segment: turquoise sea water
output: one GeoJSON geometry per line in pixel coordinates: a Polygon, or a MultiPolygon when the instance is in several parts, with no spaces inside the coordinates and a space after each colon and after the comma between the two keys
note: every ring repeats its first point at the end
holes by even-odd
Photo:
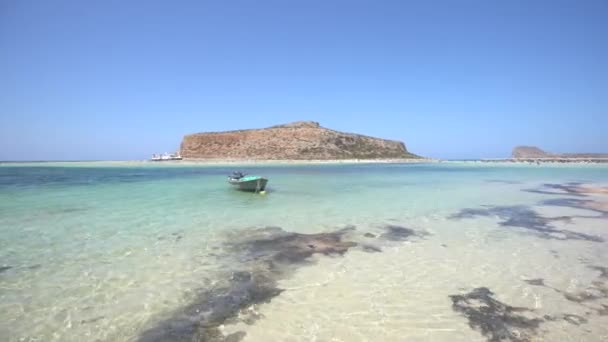
{"type": "Polygon", "coordinates": [[[0,164],[0,341],[101,341],[176,340],[239,338],[252,341],[457,340],[485,340],[497,335],[545,340],[604,340],[608,338],[608,274],[601,273],[608,264],[608,224],[604,195],[569,193],[567,186],[576,182],[592,187],[608,185],[608,167],[600,165],[529,165],[472,163],[236,166],[78,163],[0,164]],[[266,195],[239,192],[228,186],[225,176],[237,169],[270,178],[266,195]],[[344,229],[344,241],[353,242],[345,249],[324,253],[319,246],[336,242],[329,237],[304,243],[315,252],[310,255],[294,246],[294,234],[327,234],[344,229]],[[525,312],[502,307],[502,314],[483,316],[474,312],[476,306],[462,308],[458,295],[489,305],[489,300],[530,310],[525,312]],[[255,278],[262,273],[278,291],[262,296],[235,280],[245,272],[255,278]],[[264,238],[280,236],[271,247],[259,242],[262,232],[264,238]],[[201,333],[211,321],[214,336],[201,333]],[[517,325],[519,312],[529,324],[517,325]],[[486,287],[494,296],[480,296],[483,292],[486,287]],[[277,250],[289,260],[275,258],[277,250]]]}

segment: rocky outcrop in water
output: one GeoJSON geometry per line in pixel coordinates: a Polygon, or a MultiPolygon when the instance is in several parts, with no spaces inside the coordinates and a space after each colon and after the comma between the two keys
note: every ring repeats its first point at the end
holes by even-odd
{"type": "Polygon", "coordinates": [[[246,159],[269,160],[323,160],[346,159],[408,159],[420,157],[408,152],[403,142],[376,138],[363,135],[341,132],[321,127],[318,122],[304,121],[258,129],[238,130],[234,131],[201,133],[186,135],[182,141],[180,151],[182,157],[194,159],[246,159]]]}

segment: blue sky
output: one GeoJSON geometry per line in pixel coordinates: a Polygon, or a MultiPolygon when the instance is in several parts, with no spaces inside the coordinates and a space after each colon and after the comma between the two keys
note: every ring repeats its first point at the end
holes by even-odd
{"type": "Polygon", "coordinates": [[[318,0],[298,1],[64,1],[0,0],[0,160],[144,159],[154,152],[176,150],[184,133],[261,127],[298,120],[316,120],[326,127],[404,141],[412,153],[441,158],[506,157],[517,144],[533,144],[554,152],[608,152],[608,0],[551,0],[339,1],[318,0]]]}

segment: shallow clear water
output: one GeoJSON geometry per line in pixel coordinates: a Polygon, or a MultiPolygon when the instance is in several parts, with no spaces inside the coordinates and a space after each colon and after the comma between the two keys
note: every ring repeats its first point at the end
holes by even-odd
{"type": "MultiPolygon", "coordinates": [[[[520,165],[461,163],[357,165],[248,165],[239,169],[270,178],[266,195],[238,192],[228,186],[225,176],[237,167],[85,163],[0,164],[0,339],[10,341],[125,341],[146,340],[146,332],[165,325],[191,305],[212,300],[213,289],[224,288],[232,275],[243,270],[253,273],[260,267],[249,254],[229,248],[230,243],[270,226],[297,233],[327,233],[353,226],[345,238],[357,244],[343,253],[318,253],[289,265],[289,270],[272,273],[281,292],[261,301],[244,299],[240,313],[225,316],[218,328],[222,336],[232,334],[251,341],[463,340],[485,340],[502,333],[542,340],[608,340],[608,275],[602,276],[601,267],[608,267],[608,220],[603,209],[590,210],[583,201],[605,202],[607,195],[594,194],[578,195],[545,184],[584,183],[591,187],[608,185],[608,167],[599,165],[520,165]],[[528,325],[513,327],[507,314],[484,318],[492,329],[484,331],[484,323],[471,318],[471,311],[459,310],[454,295],[465,295],[480,287],[488,288],[502,304],[531,309],[521,314],[532,321],[528,325]],[[391,240],[386,233],[389,225],[412,229],[416,235],[391,240]],[[255,312],[255,319],[245,319],[243,311],[255,312]]],[[[191,332],[185,331],[178,337],[163,334],[163,339],[187,339],[191,332]]]]}

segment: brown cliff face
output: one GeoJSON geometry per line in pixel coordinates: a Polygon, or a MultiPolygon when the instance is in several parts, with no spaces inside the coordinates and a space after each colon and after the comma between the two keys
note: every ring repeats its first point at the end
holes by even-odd
{"type": "Polygon", "coordinates": [[[317,122],[304,121],[275,126],[267,128],[221,132],[199,133],[184,136],[180,148],[181,155],[185,158],[216,159],[248,159],[271,160],[319,160],[342,159],[388,159],[421,158],[408,152],[403,142],[375,138],[362,135],[340,132],[321,127],[317,122]]]}

